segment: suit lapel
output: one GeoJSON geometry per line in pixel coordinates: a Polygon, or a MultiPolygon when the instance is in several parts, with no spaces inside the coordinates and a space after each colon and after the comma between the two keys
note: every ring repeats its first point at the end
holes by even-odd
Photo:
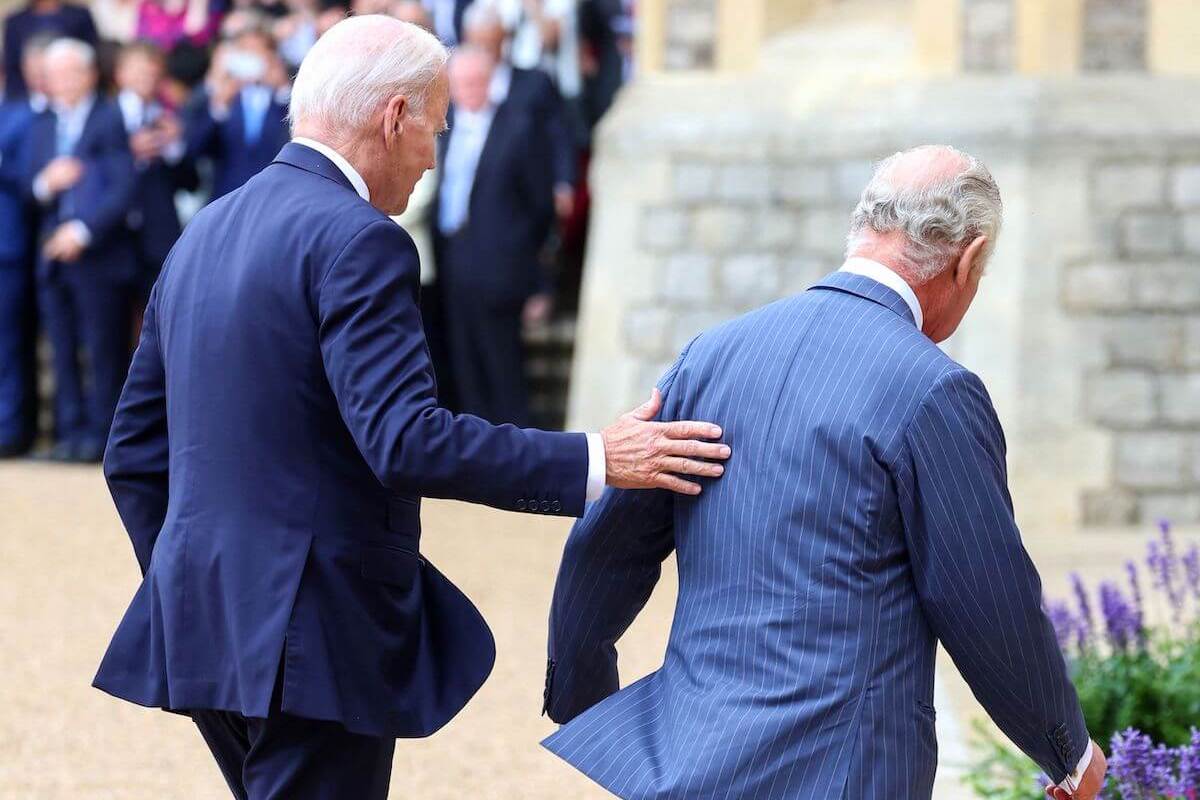
{"type": "Polygon", "coordinates": [[[892,311],[915,326],[915,320],[909,306],[899,294],[881,283],[865,276],[845,271],[836,271],[812,286],[809,290],[833,290],[857,296],[878,304],[892,311]]]}
{"type": "Polygon", "coordinates": [[[506,127],[511,117],[511,104],[506,100],[496,108],[477,164],[471,191],[471,204],[474,200],[475,187],[479,185],[481,177],[485,175],[492,166],[502,162],[495,155],[505,145],[505,138],[508,132],[506,127]]]}

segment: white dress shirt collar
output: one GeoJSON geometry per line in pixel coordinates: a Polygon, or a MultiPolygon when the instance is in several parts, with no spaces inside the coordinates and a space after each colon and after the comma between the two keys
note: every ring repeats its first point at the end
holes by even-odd
{"type": "Polygon", "coordinates": [[[502,62],[495,66],[489,85],[489,100],[491,105],[498,106],[504,103],[510,91],[512,78],[512,68],[509,64],[502,62]]]}
{"type": "Polygon", "coordinates": [[[923,326],[923,313],[918,299],[910,285],[898,274],[883,264],[872,260],[860,257],[850,257],[843,265],[840,271],[848,272],[866,277],[876,281],[899,294],[911,311],[917,328],[921,330],[923,326]]]}
{"type": "Polygon", "coordinates": [[[303,137],[296,137],[292,142],[312,149],[329,159],[346,177],[363,200],[370,202],[369,189],[365,181],[358,172],[342,155],[332,148],[318,141],[303,137]]]}

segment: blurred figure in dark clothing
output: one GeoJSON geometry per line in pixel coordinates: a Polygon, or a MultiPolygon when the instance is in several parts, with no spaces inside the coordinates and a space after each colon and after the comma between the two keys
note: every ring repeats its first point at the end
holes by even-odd
{"type": "Polygon", "coordinates": [[[463,20],[463,37],[465,42],[489,53],[495,64],[489,87],[490,101],[496,105],[508,103],[520,113],[531,116],[542,151],[551,162],[554,185],[555,210],[560,218],[569,217],[573,212],[578,153],[569,125],[564,102],[550,77],[544,71],[514,68],[505,57],[510,37],[497,10],[485,0],[478,0],[466,10],[463,20]]]}
{"type": "Polygon", "coordinates": [[[44,327],[52,347],[55,391],[55,443],[50,457],[60,460],[99,462],[128,365],[130,350],[130,295],[137,277],[137,257],[125,222],[135,197],[136,181],[120,110],[98,95],[95,51],[78,40],[59,39],[45,53],[46,86],[52,110],[37,117],[30,132],[28,184],[42,211],[37,280],[44,327]],[[81,355],[90,366],[86,380],[81,369],[81,355]]]}
{"type": "Polygon", "coordinates": [[[288,80],[286,69],[277,53],[272,36],[260,30],[250,30],[217,48],[205,88],[193,102],[186,116],[188,157],[209,159],[212,166],[213,186],[211,199],[216,199],[237,188],[268,165],[291,136],[287,122],[288,80]]]}
{"type": "Polygon", "coordinates": [[[6,89],[5,98],[27,106],[35,115],[47,110],[49,102],[45,91],[44,52],[54,40],[54,36],[40,35],[27,40],[20,62],[20,72],[25,90],[20,96],[11,93],[6,89]]]}
{"type": "Polygon", "coordinates": [[[608,110],[619,90],[631,77],[633,65],[633,0],[583,0],[580,5],[581,69],[584,79],[583,102],[589,128],[593,128],[608,110]]]}
{"type": "Polygon", "coordinates": [[[138,43],[124,47],[118,55],[115,72],[118,105],[122,113],[137,176],[137,196],[128,218],[129,227],[134,234],[141,268],[139,301],[144,302],[170,250],[181,233],[181,225],[175,203],[177,191],[192,191],[197,188],[198,178],[194,168],[187,159],[182,127],[178,116],[161,103],[159,93],[165,70],[165,62],[163,52],[150,43],[138,43]]]}
{"type": "Polygon", "coordinates": [[[34,345],[33,309],[30,300],[32,288],[30,215],[23,183],[22,168],[29,140],[29,131],[35,116],[26,99],[13,99],[0,104],[0,459],[21,455],[29,449],[35,434],[33,411],[36,401],[30,358],[34,345]]]}
{"type": "Polygon", "coordinates": [[[495,422],[528,425],[529,413],[521,335],[523,321],[545,314],[547,298],[539,263],[540,251],[550,232],[554,218],[551,169],[541,144],[537,119],[512,100],[497,104],[492,99],[490,86],[495,65],[489,52],[467,45],[455,54],[449,68],[451,106],[448,118],[450,133],[439,141],[440,178],[434,208],[435,249],[444,301],[451,363],[459,409],[495,422]]]}
{"type": "Polygon", "coordinates": [[[53,0],[32,0],[23,9],[8,16],[4,25],[4,72],[6,76],[6,98],[13,99],[24,97],[28,91],[21,67],[24,50],[30,39],[38,36],[67,37],[83,41],[93,46],[97,43],[97,33],[91,14],[87,8],[53,0]]]}
{"type": "Polygon", "coordinates": [[[471,0],[422,0],[431,18],[433,33],[448,47],[456,47],[463,39],[463,19],[466,8],[471,4],[471,0]]]}

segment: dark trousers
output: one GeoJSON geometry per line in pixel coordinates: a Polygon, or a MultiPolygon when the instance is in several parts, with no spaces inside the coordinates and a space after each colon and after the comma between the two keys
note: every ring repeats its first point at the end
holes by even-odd
{"type": "Polygon", "coordinates": [[[0,258],[0,447],[23,447],[33,439],[33,432],[30,422],[34,388],[29,371],[30,352],[34,346],[30,328],[31,309],[28,302],[30,279],[27,264],[23,261],[6,261],[0,258]]]}
{"type": "Polygon", "coordinates": [[[128,368],[131,351],[131,287],[125,284],[107,281],[88,273],[86,265],[60,265],[38,283],[43,325],[53,351],[55,429],[57,441],[105,443],[128,368]]]}
{"type": "Polygon", "coordinates": [[[346,731],[340,724],[291,716],[280,712],[280,689],[277,685],[267,719],[249,718],[231,712],[211,710],[194,710],[191,714],[236,800],[385,800],[388,794],[395,740],[358,735],[346,731]]]}

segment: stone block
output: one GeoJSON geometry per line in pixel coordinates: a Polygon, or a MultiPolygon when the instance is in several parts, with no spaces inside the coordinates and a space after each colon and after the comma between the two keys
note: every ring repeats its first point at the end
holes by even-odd
{"type": "Polygon", "coordinates": [[[863,191],[873,176],[875,165],[873,161],[852,161],[839,163],[835,168],[834,182],[836,199],[846,202],[851,208],[860,199],[863,191]]]}
{"type": "Polygon", "coordinates": [[[719,253],[746,247],[750,226],[750,216],[747,211],[737,208],[719,206],[702,208],[696,211],[694,229],[694,239],[699,246],[708,252],[719,253]]]}
{"type": "Polygon", "coordinates": [[[674,197],[684,202],[693,202],[711,199],[715,190],[717,178],[717,170],[714,164],[701,161],[682,161],[675,164],[672,171],[672,185],[674,197]]]}
{"type": "Polygon", "coordinates": [[[1171,200],[1177,206],[1183,208],[1200,208],[1200,164],[1188,164],[1178,166],[1173,170],[1171,178],[1171,200]]]}
{"type": "Polygon", "coordinates": [[[800,225],[800,239],[806,249],[832,257],[839,256],[844,253],[849,222],[848,216],[840,211],[823,209],[804,212],[799,215],[800,225]]]}
{"type": "Polygon", "coordinates": [[[1132,269],[1118,263],[1079,264],[1067,268],[1064,275],[1063,292],[1064,305],[1073,310],[1094,312],[1132,309],[1136,303],[1134,292],[1134,275],[1132,269]]]}
{"type": "Polygon", "coordinates": [[[1180,235],[1182,248],[1185,253],[1193,256],[1200,255],[1200,211],[1182,215],[1180,225],[1180,235]]]}
{"type": "Polygon", "coordinates": [[[709,310],[698,310],[679,314],[675,317],[672,333],[672,348],[677,354],[682,349],[699,334],[716,326],[730,318],[733,314],[709,310]]]}
{"type": "Polygon", "coordinates": [[[1166,422],[1176,425],[1194,425],[1200,422],[1200,373],[1170,374],[1159,377],[1160,393],[1163,417],[1166,422]]]}
{"type": "Polygon", "coordinates": [[[756,215],[754,221],[749,246],[769,250],[787,250],[794,246],[799,238],[799,216],[796,212],[784,209],[770,208],[756,215]]]}
{"type": "Polygon", "coordinates": [[[1149,311],[1172,310],[1176,311],[1193,310],[1200,310],[1200,264],[1171,263],[1157,266],[1144,266],[1138,270],[1134,280],[1135,292],[1139,307],[1149,311]]]}
{"type": "Polygon", "coordinates": [[[1173,213],[1153,211],[1138,211],[1126,214],[1120,222],[1120,245],[1123,253],[1132,256],[1168,256],[1178,252],[1179,220],[1173,213]]]}
{"type": "Polygon", "coordinates": [[[839,267],[841,262],[840,258],[829,258],[800,255],[786,259],[783,263],[781,295],[787,296],[800,293],[808,289],[811,285],[839,267]]]}
{"type": "Polygon", "coordinates": [[[682,209],[674,207],[649,208],[641,218],[639,225],[639,243],[642,248],[651,252],[667,252],[679,249],[687,243],[688,229],[688,213],[682,209]]]}
{"type": "Polygon", "coordinates": [[[1101,321],[1100,336],[1110,364],[1120,367],[1147,367],[1157,369],[1171,368],[1181,365],[1184,359],[1184,323],[1174,316],[1152,316],[1148,317],[1115,317],[1105,318],[1101,321]]]}
{"type": "Polygon", "coordinates": [[[665,358],[670,355],[672,315],[668,309],[662,307],[649,306],[630,309],[625,318],[625,338],[630,352],[638,355],[665,358]]]}
{"type": "Polygon", "coordinates": [[[776,257],[767,255],[746,254],[730,258],[722,266],[720,272],[721,290],[722,298],[740,306],[761,304],[778,298],[781,287],[781,276],[779,263],[776,257]]]}
{"type": "Polygon", "coordinates": [[[1147,11],[1146,0],[1088,0],[1083,6],[1083,42],[1082,63],[1085,70],[1143,70],[1146,64],[1147,11]]]}
{"type": "Polygon", "coordinates": [[[831,166],[824,164],[804,164],[777,170],[772,174],[773,191],[774,197],[787,203],[810,205],[821,205],[830,203],[834,199],[833,172],[831,166]]]}
{"type": "Polygon", "coordinates": [[[1183,364],[1187,367],[1200,367],[1200,317],[1188,317],[1184,323],[1183,364]]]}
{"type": "Polygon", "coordinates": [[[1132,525],[1136,520],[1138,509],[1137,498],[1134,493],[1116,488],[1086,490],[1082,495],[1082,523],[1087,526],[1111,527],[1132,525]]]}
{"type": "Polygon", "coordinates": [[[667,302],[680,305],[699,304],[708,304],[714,302],[714,258],[701,253],[681,253],[666,258],[661,277],[661,295],[667,302]]]}
{"type": "Polygon", "coordinates": [[[721,168],[718,186],[718,195],[720,199],[728,201],[766,204],[770,200],[771,194],[770,170],[767,164],[762,162],[747,162],[743,163],[726,164],[721,168]]]}
{"type": "Polygon", "coordinates": [[[1093,206],[1104,211],[1114,211],[1132,208],[1159,207],[1164,203],[1166,174],[1164,165],[1153,162],[1114,162],[1099,166],[1093,174],[1092,193],[1093,206]]]}
{"type": "Polygon", "coordinates": [[[1200,491],[1195,492],[1147,493],[1139,497],[1137,521],[1147,523],[1165,520],[1177,525],[1189,525],[1200,522],[1200,491]]]}
{"type": "Polygon", "coordinates": [[[1192,469],[1189,439],[1179,434],[1170,432],[1125,432],[1117,435],[1115,453],[1115,475],[1118,485],[1136,489],[1162,488],[1169,489],[1182,487],[1190,481],[1192,469]]]}
{"type": "Polygon", "coordinates": [[[1089,419],[1115,428],[1135,428],[1147,425],[1155,419],[1155,385],[1151,375],[1142,372],[1122,370],[1092,374],[1085,379],[1084,390],[1085,411],[1089,419]]]}

